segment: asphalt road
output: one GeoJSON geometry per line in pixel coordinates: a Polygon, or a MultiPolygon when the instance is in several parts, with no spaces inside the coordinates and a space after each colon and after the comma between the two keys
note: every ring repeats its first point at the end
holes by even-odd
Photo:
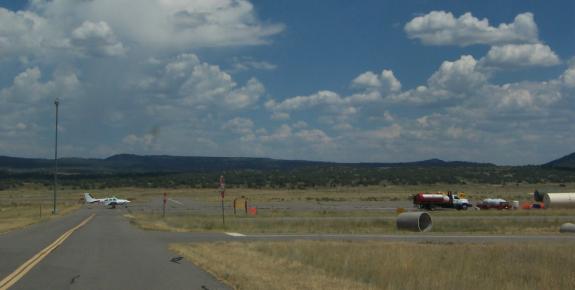
{"type": "Polygon", "coordinates": [[[281,240],[311,239],[316,240],[376,240],[426,242],[472,242],[476,243],[495,242],[575,242],[575,235],[448,235],[426,234],[384,235],[251,235],[235,237],[224,233],[182,233],[143,231],[131,225],[123,216],[127,210],[119,208],[114,210],[102,208],[84,208],[67,216],[0,235],[0,281],[67,231],[76,226],[94,213],[94,217],[84,226],[79,228],[13,285],[11,289],[230,289],[210,275],[192,264],[182,260],[178,263],[170,262],[176,255],[168,250],[168,244],[176,242],[243,241],[264,240],[276,241],[281,240]]]}
{"type": "Polygon", "coordinates": [[[182,260],[177,263],[169,261],[176,255],[168,250],[169,241],[157,239],[155,235],[151,235],[132,226],[122,215],[125,211],[93,208],[80,210],[74,214],[45,223],[35,225],[25,229],[0,235],[0,280],[7,276],[27,260],[55,240],[66,231],[75,226],[92,214],[96,214],[92,220],[76,231],[56,249],[40,262],[10,289],[220,289],[229,289],[210,275],[192,264],[182,260]]]}

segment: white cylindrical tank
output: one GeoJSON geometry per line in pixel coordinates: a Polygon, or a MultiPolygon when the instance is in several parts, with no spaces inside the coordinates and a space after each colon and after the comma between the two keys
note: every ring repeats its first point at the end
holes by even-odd
{"type": "Polygon", "coordinates": [[[487,198],[489,199],[484,199],[483,202],[484,204],[492,206],[497,206],[501,204],[506,202],[506,200],[502,199],[495,198],[497,199],[487,198]]]}
{"type": "Polygon", "coordinates": [[[545,208],[575,208],[575,193],[546,193],[544,196],[543,200],[544,202],[545,208]]]}
{"type": "Polygon", "coordinates": [[[439,194],[422,194],[421,197],[423,200],[430,201],[438,201],[449,202],[449,198],[447,195],[439,194]]]}

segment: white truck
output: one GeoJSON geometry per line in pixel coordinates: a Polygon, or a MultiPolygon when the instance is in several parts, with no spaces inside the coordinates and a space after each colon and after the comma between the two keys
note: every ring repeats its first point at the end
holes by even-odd
{"type": "Polygon", "coordinates": [[[436,207],[447,208],[454,208],[458,210],[466,210],[473,205],[468,200],[464,198],[460,198],[457,194],[453,194],[451,191],[446,194],[438,193],[419,193],[413,196],[413,202],[415,206],[421,209],[426,209],[431,210],[436,207]]]}

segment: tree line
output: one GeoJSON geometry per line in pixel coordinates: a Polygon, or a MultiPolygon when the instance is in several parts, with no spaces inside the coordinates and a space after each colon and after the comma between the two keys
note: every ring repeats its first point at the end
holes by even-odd
{"type": "MultiPolygon", "coordinates": [[[[531,184],[538,183],[562,183],[575,182],[575,170],[558,169],[535,166],[514,166],[450,167],[385,167],[379,168],[336,166],[320,167],[308,167],[286,170],[236,170],[175,173],[167,172],[121,173],[99,172],[93,173],[79,172],[63,172],[59,174],[58,179],[61,186],[77,189],[99,189],[121,187],[176,188],[184,187],[191,188],[217,188],[220,175],[226,175],[226,187],[307,189],[308,188],[323,187],[387,185],[456,184],[481,183],[488,184],[525,183],[531,184]]],[[[18,187],[26,183],[33,183],[42,184],[48,187],[53,185],[53,173],[48,171],[18,172],[0,171],[0,190],[18,187]]]]}

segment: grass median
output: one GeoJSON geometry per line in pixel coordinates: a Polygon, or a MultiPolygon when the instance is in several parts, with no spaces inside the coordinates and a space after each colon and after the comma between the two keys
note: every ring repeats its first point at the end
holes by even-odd
{"type": "Polygon", "coordinates": [[[505,243],[483,244],[443,244],[367,241],[288,241],[284,242],[228,242],[193,244],[173,244],[170,248],[206,270],[236,289],[441,289],[575,289],[575,280],[571,270],[575,267],[575,250],[570,243],[539,243],[519,244],[505,243]]]}
{"type": "MultiPolygon", "coordinates": [[[[230,216],[226,217],[226,225],[222,224],[221,216],[211,215],[194,215],[182,214],[163,217],[159,215],[138,213],[128,216],[132,223],[146,230],[152,230],[186,232],[221,232],[230,231],[250,234],[249,233],[318,234],[393,234],[404,233],[396,229],[395,220],[395,215],[369,216],[364,217],[354,216],[306,216],[298,217],[288,216],[238,217],[230,216]]],[[[475,216],[469,219],[461,219],[452,216],[440,217],[433,221],[433,233],[509,234],[551,234],[558,233],[559,226],[566,221],[554,216],[541,216],[536,219],[529,217],[516,217],[489,219],[475,216]]]]}
{"type": "Polygon", "coordinates": [[[164,218],[153,215],[136,214],[128,216],[132,223],[146,230],[158,230],[184,232],[188,231],[197,232],[216,231],[214,232],[233,231],[244,233],[379,233],[392,230],[395,225],[393,221],[388,219],[381,219],[373,218],[369,219],[357,218],[336,219],[324,218],[250,218],[240,218],[228,217],[224,226],[221,217],[194,215],[172,216],[164,218]]]}

